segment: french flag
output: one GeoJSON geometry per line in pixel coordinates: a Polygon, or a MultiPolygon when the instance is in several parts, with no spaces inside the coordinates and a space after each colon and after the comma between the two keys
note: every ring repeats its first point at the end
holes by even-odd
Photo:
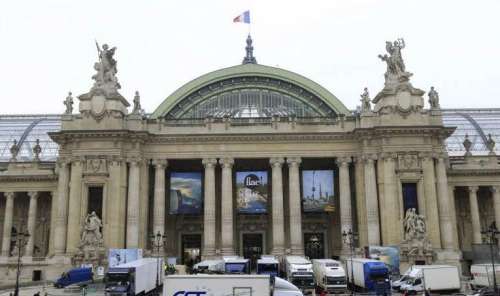
{"type": "Polygon", "coordinates": [[[248,10],[242,13],[242,14],[238,16],[233,19],[233,22],[240,22],[250,24],[250,11],[248,10]]]}

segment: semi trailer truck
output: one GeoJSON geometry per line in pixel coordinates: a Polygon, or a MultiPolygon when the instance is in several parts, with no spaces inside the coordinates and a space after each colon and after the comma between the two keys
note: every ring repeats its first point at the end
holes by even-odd
{"type": "Polygon", "coordinates": [[[134,296],[139,294],[143,295],[148,294],[156,290],[160,286],[163,281],[163,262],[161,258],[143,258],[137,260],[115,266],[116,267],[110,267],[105,277],[105,296],[134,296]]]}
{"type": "Polygon", "coordinates": [[[380,295],[390,294],[391,291],[390,274],[389,268],[384,264],[386,263],[374,259],[355,258],[346,260],[346,267],[349,286],[353,289],[366,292],[374,292],[380,295]]]}
{"type": "Polygon", "coordinates": [[[344,293],[347,289],[346,274],[342,264],[338,261],[331,259],[312,259],[313,266],[313,270],[315,278],[316,290],[318,293],[324,291],[330,293],[344,293]]]}

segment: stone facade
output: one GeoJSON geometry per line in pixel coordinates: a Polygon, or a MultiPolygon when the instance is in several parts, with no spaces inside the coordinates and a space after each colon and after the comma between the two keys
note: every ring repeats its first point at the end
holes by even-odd
{"type": "MultiPolygon", "coordinates": [[[[406,79],[399,85],[394,79],[376,96],[374,108],[370,108],[367,90],[363,98],[365,106],[361,112],[351,112],[321,87],[309,81],[298,81],[289,71],[247,63],[197,81],[177,91],[151,115],[145,115],[140,108],[138,93],[134,99],[134,111],[128,114],[128,101],[118,93],[114,80],[95,85],[90,92],[80,97],[79,113],[66,112],[61,118],[61,129],[49,135],[59,146],[57,162],[19,162],[14,157],[0,174],[0,218],[1,244],[0,271],[3,283],[13,281],[16,258],[12,256],[12,232],[25,227],[31,236],[22,255],[24,267],[21,279],[30,280],[35,270],[42,270],[42,278],[52,279],[71,264],[71,259],[78,253],[82,227],[90,210],[96,210],[102,221],[104,248],[140,248],[152,251],[148,236],[158,233],[165,234],[168,240],[160,254],[181,258],[197,239],[202,258],[247,253],[249,235],[256,234],[261,238],[261,253],[281,256],[289,254],[307,254],[311,237],[322,238],[322,257],[346,256],[350,248],[342,241],[342,232],[352,230],[360,234],[355,247],[401,245],[404,241],[405,184],[415,184],[419,213],[425,217],[432,262],[460,264],[463,252],[471,252],[471,246],[482,242],[480,231],[492,222],[500,220],[500,165],[497,155],[448,157],[445,141],[455,129],[444,125],[440,107],[424,108],[423,92],[412,87],[406,79]],[[169,114],[179,114],[192,107],[190,97],[195,96],[198,102],[209,96],[198,90],[205,88],[213,91],[224,86],[229,74],[244,80],[239,87],[251,87],[254,78],[265,84],[267,78],[280,81],[279,91],[283,93],[292,88],[295,93],[306,93],[329,109],[333,116],[299,117],[289,114],[260,117],[208,116],[204,118],[169,118],[169,114]],[[243,216],[236,208],[235,171],[252,169],[267,171],[270,177],[270,194],[267,214],[243,216]],[[335,171],[334,211],[321,213],[302,212],[301,170],[325,168],[335,171]],[[176,215],[171,212],[170,173],[178,171],[197,171],[203,174],[203,212],[197,215],[176,215]]],[[[277,90],[274,83],[268,89],[277,90]]]]}

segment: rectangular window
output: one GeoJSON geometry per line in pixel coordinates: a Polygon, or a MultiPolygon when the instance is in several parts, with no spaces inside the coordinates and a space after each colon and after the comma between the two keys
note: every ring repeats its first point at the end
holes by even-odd
{"type": "Polygon", "coordinates": [[[102,211],[103,191],[103,187],[101,186],[91,186],[89,187],[88,188],[88,209],[87,213],[91,213],[94,211],[97,215],[98,217],[102,219],[102,211]]]}
{"type": "Polygon", "coordinates": [[[417,184],[415,183],[403,183],[402,186],[403,200],[404,212],[405,214],[407,210],[411,208],[415,208],[415,209],[418,214],[418,207],[417,188],[417,184]]]}

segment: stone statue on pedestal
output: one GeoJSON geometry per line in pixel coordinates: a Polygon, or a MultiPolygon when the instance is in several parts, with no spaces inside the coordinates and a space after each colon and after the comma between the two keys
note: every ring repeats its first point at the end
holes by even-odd
{"type": "Polygon", "coordinates": [[[488,140],[486,142],[486,147],[487,147],[489,151],[489,155],[495,155],[495,146],[496,144],[492,137],[491,133],[489,134],[488,135],[488,140]]]}
{"type": "Polygon", "coordinates": [[[466,134],[463,143],[462,143],[466,151],[465,156],[470,156],[472,155],[471,150],[472,146],[472,142],[469,140],[469,136],[470,135],[466,134]]]}
{"type": "Polygon", "coordinates": [[[143,113],[143,111],[141,107],[140,100],[140,96],[138,91],[136,91],[135,94],[133,101],[133,107],[132,114],[134,114],[138,115],[143,113]]]}
{"type": "Polygon", "coordinates": [[[72,114],[73,110],[73,101],[72,94],[73,93],[69,92],[67,97],[66,98],[63,102],[63,103],[66,107],[65,114],[69,115],[72,114]]]}
{"type": "Polygon", "coordinates": [[[416,213],[416,208],[411,208],[406,211],[403,223],[404,231],[404,241],[402,242],[400,247],[402,260],[412,265],[417,261],[424,261],[428,264],[432,263],[433,259],[433,250],[427,235],[427,231],[425,217],[416,213]]]}
{"type": "Polygon", "coordinates": [[[400,38],[393,42],[386,41],[386,51],[390,54],[379,55],[379,58],[387,63],[387,69],[385,74],[386,82],[390,81],[391,83],[402,82],[408,81],[412,74],[412,73],[406,71],[404,62],[402,57],[401,50],[405,48],[405,44],[404,39],[400,38]]]}
{"type": "Polygon", "coordinates": [[[33,150],[34,157],[34,161],[38,162],[39,160],[40,162],[40,155],[42,151],[40,144],[40,143],[39,139],[36,139],[36,143],[32,150],[33,150]]]}
{"type": "Polygon", "coordinates": [[[20,150],[20,148],[17,143],[17,140],[15,139],[13,140],[13,144],[10,148],[11,157],[10,161],[12,162],[16,162],[17,160],[17,156],[20,150]]]}
{"type": "Polygon", "coordinates": [[[371,111],[371,100],[369,96],[368,88],[365,87],[364,90],[363,94],[359,95],[361,96],[361,112],[367,112],[371,111]]]}
{"type": "Polygon", "coordinates": [[[432,86],[428,94],[429,98],[429,102],[431,110],[434,109],[438,109],[440,108],[439,99],[439,95],[438,93],[433,86],[432,86]]]}
{"type": "Polygon", "coordinates": [[[95,266],[104,266],[106,259],[106,252],[103,243],[104,243],[103,238],[101,233],[102,223],[101,219],[97,215],[94,211],[92,213],[88,214],[85,220],[82,231],[80,244],[77,253],[73,256],[72,260],[74,265],[80,265],[84,263],[89,263],[95,266]]]}

